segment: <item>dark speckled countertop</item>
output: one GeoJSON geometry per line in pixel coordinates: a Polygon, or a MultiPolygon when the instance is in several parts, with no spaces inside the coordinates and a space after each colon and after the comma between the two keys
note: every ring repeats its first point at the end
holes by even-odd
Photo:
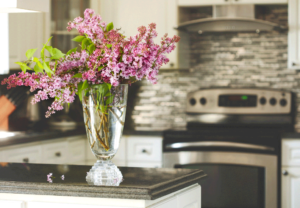
{"type": "Polygon", "coordinates": [[[124,179],[119,186],[95,186],[89,185],[86,181],[86,173],[90,170],[91,166],[59,165],[37,164],[9,163],[0,163],[0,193],[30,194],[45,195],[67,196],[86,197],[111,198],[152,200],[159,198],[189,186],[200,182],[200,179],[206,176],[202,170],[177,169],[147,168],[135,168],[119,167],[123,175],[124,179]],[[47,182],[47,174],[52,173],[55,178],[52,183],[47,182]],[[61,175],[65,176],[64,180],[60,179],[61,175]]]}

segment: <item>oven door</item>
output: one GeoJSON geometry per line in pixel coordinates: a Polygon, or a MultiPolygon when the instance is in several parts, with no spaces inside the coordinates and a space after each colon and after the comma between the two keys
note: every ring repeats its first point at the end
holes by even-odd
{"type": "MultiPolygon", "coordinates": [[[[278,160],[276,155],[268,154],[261,154],[248,152],[212,151],[213,142],[210,142],[211,145],[205,145],[210,147],[208,151],[194,151],[181,151],[178,148],[177,151],[165,152],[163,156],[164,167],[171,168],[181,168],[202,169],[208,176],[201,182],[202,194],[202,208],[277,208],[277,164],[278,160]]],[[[256,145],[251,148],[259,148],[259,146],[255,147],[256,145]]],[[[232,145],[230,142],[228,146],[232,145]]],[[[188,144],[192,145],[193,142],[188,144]]]]}

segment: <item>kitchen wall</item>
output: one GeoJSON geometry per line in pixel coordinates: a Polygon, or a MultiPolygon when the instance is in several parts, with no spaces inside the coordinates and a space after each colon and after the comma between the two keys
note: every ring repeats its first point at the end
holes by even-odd
{"type": "MultiPolygon", "coordinates": [[[[186,61],[191,65],[188,69],[176,70],[161,70],[159,77],[159,82],[154,86],[144,80],[138,88],[134,101],[133,111],[129,115],[131,118],[131,128],[135,130],[148,131],[159,131],[171,128],[180,128],[185,127],[186,123],[185,108],[185,101],[187,93],[200,88],[215,87],[231,87],[236,88],[240,87],[285,89],[295,91],[300,98],[300,72],[287,69],[287,32],[282,32],[275,31],[267,33],[228,33],[190,34],[183,39],[190,41],[188,46],[180,48],[181,54],[185,54],[186,61]]],[[[256,6],[256,18],[262,19],[278,23],[282,25],[287,25],[287,5],[273,5],[271,6],[256,6]]],[[[210,7],[202,8],[194,8],[190,10],[186,8],[181,9],[180,21],[185,21],[205,17],[210,17],[212,11],[210,7]]],[[[300,127],[300,107],[299,108],[296,127],[300,127]]],[[[297,99],[298,105],[300,105],[300,99],[297,99]]]]}

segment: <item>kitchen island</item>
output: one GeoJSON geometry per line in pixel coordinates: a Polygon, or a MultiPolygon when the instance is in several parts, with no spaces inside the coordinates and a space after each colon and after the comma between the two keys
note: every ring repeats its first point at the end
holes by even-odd
{"type": "Polygon", "coordinates": [[[134,207],[154,207],[158,208],[171,207],[185,208],[192,207],[200,207],[200,189],[199,182],[205,175],[204,171],[198,170],[176,169],[163,169],[137,168],[119,167],[123,175],[123,180],[119,186],[101,186],[89,185],[86,180],[86,173],[90,170],[91,166],[60,165],[13,163],[2,163],[0,165],[0,207],[19,208],[41,208],[55,207],[74,208],[100,208],[113,207],[117,208],[134,207]],[[52,173],[51,181],[47,180],[49,173],[52,173]]]}

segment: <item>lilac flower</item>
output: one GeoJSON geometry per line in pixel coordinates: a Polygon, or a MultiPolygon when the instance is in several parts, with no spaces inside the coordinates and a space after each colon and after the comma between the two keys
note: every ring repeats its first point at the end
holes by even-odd
{"type": "Polygon", "coordinates": [[[53,76],[49,76],[45,72],[33,74],[20,72],[18,75],[14,74],[3,80],[0,84],[7,84],[8,89],[18,86],[29,86],[31,92],[37,91],[31,102],[33,104],[49,98],[56,98],[48,108],[45,116],[48,117],[57,111],[62,110],[64,103],[72,103],[75,99],[75,95],[78,91],[78,85],[87,79],[89,85],[104,83],[109,83],[115,87],[122,83],[131,83],[140,80],[145,79],[154,84],[157,82],[157,76],[162,65],[168,63],[169,59],[165,56],[175,49],[175,44],[181,39],[177,36],[170,38],[165,34],[161,39],[160,44],[155,44],[154,39],[157,35],[155,23],[148,24],[148,27],[142,26],[137,29],[138,33],[137,35],[126,38],[120,33],[118,29],[107,30],[107,23],[104,22],[99,15],[94,15],[94,11],[90,9],[86,9],[84,13],[84,18],[80,17],[76,17],[73,22],[69,22],[67,27],[68,31],[75,29],[83,36],[87,36],[90,42],[95,46],[95,50],[91,51],[83,48],[80,52],[74,52],[48,65],[53,72],[53,76]],[[72,77],[78,73],[82,75],[79,77],[72,77]]]}
{"type": "Polygon", "coordinates": [[[64,180],[65,178],[64,174],[63,176],[62,174],[61,179],[64,180]]]}
{"type": "Polygon", "coordinates": [[[52,173],[49,173],[47,176],[47,180],[50,184],[51,183],[53,182],[51,178],[52,177],[52,173]]]}

